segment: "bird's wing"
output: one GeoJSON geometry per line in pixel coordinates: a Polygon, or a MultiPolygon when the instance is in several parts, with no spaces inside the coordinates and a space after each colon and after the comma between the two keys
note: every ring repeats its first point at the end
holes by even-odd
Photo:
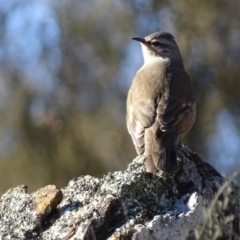
{"type": "Polygon", "coordinates": [[[167,131],[173,126],[178,124],[183,118],[186,112],[189,108],[191,104],[190,102],[182,102],[177,99],[166,98],[162,98],[159,103],[157,109],[157,120],[158,120],[160,124],[160,128],[163,132],[167,131]]]}
{"type": "Polygon", "coordinates": [[[164,132],[168,131],[172,127],[178,124],[183,118],[190,107],[194,100],[192,88],[190,79],[186,71],[182,68],[176,67],[171,70],[171,77],[168,88],[164,91],[158,103],[157,110],[157,119],[160,125],[160,129],[164,132]]]}
{"type": "Polygon", "coordinates": [[[127,124],[128,132],[129,132],[131,136],[137,152],[138,154],[142,154],[144,150],[144,130],[149,127],[154,123],[156,115],[156,103],[157,102],[152,99],[148,99],[148,100],[141,101],[129,106],[128,108],[127,119],[127,124]]]}

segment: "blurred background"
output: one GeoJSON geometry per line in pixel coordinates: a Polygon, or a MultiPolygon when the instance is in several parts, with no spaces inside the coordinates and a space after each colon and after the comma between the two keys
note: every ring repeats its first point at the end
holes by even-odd
{"type": "Polygon", "coordinates": [[[110,171],[123,170],[136,155],[131,139],[127,132],[125,120],[126,113],[125,106],[127,93],[133,77],[143,62],[140,45],[128,39],[133,36],[144,36],[159,30],[173,33],[180,47],[186,68],[193,82],[197,105],[197,120],[192,130],[183,141],[205,160],[209,162],[221,173],[229,177],[234,170],[240,169],[240,7],[240,2],[232,0],[195,1],[191,0],[176,1],[140,0],[70,0],[34,0],[30,1],[18,0],[0,0],[0,177],[0,195],[9,188],[23,184],[28,185],[30,192],[48,184],[55,184],[61,187],[66,185],[72,178],[87,174],[100,177],[110,171]]]}

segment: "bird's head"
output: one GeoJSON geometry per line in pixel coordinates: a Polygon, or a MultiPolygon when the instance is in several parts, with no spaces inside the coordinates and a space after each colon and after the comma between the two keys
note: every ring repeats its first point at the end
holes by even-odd
{"type": "Polygon", "coordinates": [[[174,38],[170,33],[162,32],[157,32],[149,35],[143,38],[139,37],[136,37],[130,38],[141,43],[142,47],[143,55],[145,64],[157,60],[168,60],[181,63],[182,59],[180,51],[176,42],[174,38]]]}

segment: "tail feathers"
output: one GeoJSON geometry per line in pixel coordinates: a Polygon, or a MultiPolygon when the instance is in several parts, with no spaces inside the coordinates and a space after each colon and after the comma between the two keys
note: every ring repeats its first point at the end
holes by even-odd
{"type": "Polygon", "coordinates": [[[145,163],[145,165],[147,172],[155,173],[159,171],[158,170],[155,165],[154,163],[151,155],[147,155],[149,156],[146,156],[145,163]]]}
{"type": "Polygon", "coordinates": [[[157,140],[154,145],[153,143],[152,156],[153,162],[156,168],[163,171],[171,173],[172,172],[177,172],[179,168],[177,161],[175,146],[174,145],[170,145],[162,148],[156,144],[157,140]]]}

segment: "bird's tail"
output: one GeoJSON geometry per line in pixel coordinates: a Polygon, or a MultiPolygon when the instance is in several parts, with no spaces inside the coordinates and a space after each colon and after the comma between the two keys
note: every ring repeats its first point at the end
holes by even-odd
{"type": "Polygon", "coordinates": [[[156,168],[163,171],[168,172],[177,172],[179,168],[177,161],[176,150],[175,143],[177,139],[177,134],[173,132],[169,133],[167,133],[163,138],[159,139],[155,139],[153,140],[152,149],[152,156],[153,162],[156,168]]]}

